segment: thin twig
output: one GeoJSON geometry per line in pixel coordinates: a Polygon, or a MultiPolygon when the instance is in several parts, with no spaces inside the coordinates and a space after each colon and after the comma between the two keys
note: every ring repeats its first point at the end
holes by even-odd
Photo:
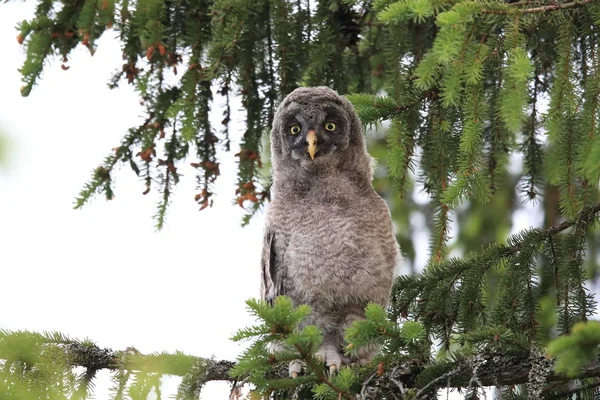
{"type": "Polygon", "coordinates": [[[554,225],[543,231],[543,235],[546,237],[553,235],[569,228],[574,225],[580,220],[587,217],[588,218],[597,213],[600,212],[600,203],[596,203],[596,204],[583,208],[577,215],[574,219],[570,220],[554,225]]]}
{"type": "Polygon", "coordinates": [[[377,372],[374,372],[363,384],[360,395],[364,399],[366,395],[365,392],[370,381],[376,376],[377,372]]]}
{"type": "Polygon", "coordinates": [[[462,371],[460,367],[456,369],[448,372],[436,378],[431,381],[421,389],[417,393],[414,397],[415,399],[419,399],[421,395],[425,394],[430,388],[437,388],[436,382],[437,383],[442,380],[450,381],[450,378],[455,375],[460,374],[458,373],[462,371]]]}
{"type": "Polygon", "coordinates": [[[556,394],[549,397],[547,398],[551,400],[554,399],[560,399],[571,398],[571,395],[576,394],[582,391],[594,388],[600,386],[600,381],[595,381],[597,382],[592,382],[582,386],[566,391],[560,392],[556,394]]]}

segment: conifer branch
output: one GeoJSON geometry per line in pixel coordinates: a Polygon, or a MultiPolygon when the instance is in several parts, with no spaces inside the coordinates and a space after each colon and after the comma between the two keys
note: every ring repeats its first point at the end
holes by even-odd
{"type": "MultiPolygon", "coordinates": [[[[113,370],[118,369],[120,362],[124,370],[142,370],[146,372],[156,372],[178,376],[185,376],[194,364],[200,363],[204,366],[206,381],[201,384],[211,381],[233,381],[236,380],[229,375],[229,371],[236,363],[224,360],[219,361],[212,359],[201,358],[177,354],[173,355],[161,354],[142,355],[133,348],[129,348],[124,352],[120,352],[107,348],[102,348],[95,345],[90,345],[79,343],[70,343],[65,348],[72,361],[72,367],[81,367],[91,371],[96,371],[104,369],[113,370]],[[170,357],[182,357],[178,362],[168,362],[170,357]]],[[[0,354],[1,360],[4,355],[0,354]]]]}
{"type": "MultiPolygon", "coordinates": [[[[591,220],[600,210],[600,203],[597,203],[584,208],[583,208],[574,218],[554,225],[546,229],[541,232],[541,237],[545,239],[557,234],[575,225],[579,222],[585,220],[591,220]]],[[[506,248],[507,253],[515,253],[523,249],[520,243],[514,245],[506,248]]]]}
{"type": "MultiPolygon", "coordinates": [[[[113,370],[120,368],[129,371],[143,371],[147,373],[158,373],[176,376],[186,376],[193,368],[196,381],[192,383],[198,388],[211,381],[239,382],[238,378],[232,377],[229,372],[236,364],[231,361],[209,359],[178,354],[159,354],[143,355],[134,350],[129,349],[123,352],[82,343],[71,343],[65,346],[65,350],[72,361],[72,367],[82,367],[92,372],[104,369],[113,370]]],[[[499,386],[523,384],[527,382],[532,363],[528,353],[507,355],[487,354],[478,369],[478,379],[481,386],[499,386]]],[[[385,366],[383,374],[376,373],[366,376],[362,391],[369,394],[369,387],[374,390],[392,387],[397,392],[399,382],[406,389],[415,388],[416,378],[424,371],[424,367],[410,361],[385,366]]],[[[466,388],[473,377],[471,358],[465,358],[451,364],[447,369],[448,373],[444,374],[445,379],[436,379],[428,383],[426,387],[417,388],[423,393],[439,388],[466,388]]],[[[548,382],[600,377],[600,361],[596,360],[586,366],[574,377],[569,377],[553,372],[548,377],[548,382]]],[[[287,369],[278,369],[276,378],[283,379],[287,378],[287,369]]],[[[326,377],[320,380],[340,393],[339,388],[332,386],[326,377]]],[[[343,398],[350,398],[349,393],[342,393],[343,398]]],[[[0,359],[6,358],[6,354],[0,354],[0,359]]]]}
{"type": "Polygon", "coordinates": [[[558,393],[549,397],[549,400],[560,399],[570,399],[572,395],[577,394],[590,389],[596,388],[600,386],[600,380],[595,382],[591,382],[569,390],[558,393]]]}
{"type": "MultiPolygon", "coordinates": [[[[581,7],[593,2],[595,0],[584,0],[582,1],[576,1],[568,3],[558,3],[545,6],[534,7],[530,8],[509,10],[499,10],[483,9],[479,11],[487,14],[493,14],[500,15],[504,14],[523,13],[540,13],[573,8],[577,7],[581,7]]],[[[515,3],[512,5],[521,5],[526,3],[515,3]]]]}
{"type": "Polygon", "coordinates": [[[543,231],[543,236],[548,237],[565,230],[571,227],[580,221],[584,220],[588,220],[592,218],[596,213],[600,212],[600,203],[596,203],[596,204],[583,208],[577,215],[574,219],[566,221],[552,226],[543,231]]]}
{"type": "MultiPolygon", "coordinates": [[[[555,235],[579,223],[591,221],[600,210],[600,203],[585,207],[576,214],[575,218],[554,225],[544,230],[531,230],[521,235],[516,236],[508,245],[493,245],[481,252],[462,259],[449,260],[445,262],[431,264],[422,276],[402,276],[397,279],[392,290],[392,314],[398,318],[402,313],[407,313],[410,306],[418,297],[423,295],[423,291],[427,289],[433,275],[440,281],[451,278],[447,285],[453,285],[467,271],[474,268],[481,268],[488,269],[496,265],[497,260],[510,258],[523,251],[531,251],[533,246],[541,243],[555,235]]],[[[434,307],[433,302],[428,307],[434,307]]],[[[428,312],[434,311],[430,308],[428,312]]]]}
{"type": "MultiPolygon", "coordinates": [[[[481,386],[507,386],[527,383],[529,372],[532,366],[527,354],[523,354],[506,356],[489,354],[480,365],[478,379],[481,386]]],[[[428,383],[429,389],[449,387],[454,388],[466,388],[474,375],[471,365],[471,358],[455,362],[448,368],[449,372],[444,374],[444,378],[428,383]]],[[[420,367],[414,366],[408,370],[404,369],[403,373],[392,374],[393,370],[390,368],[391,373],[385,373],[381,376],[374,379],[373,386],[386,385],[389,380],[394,379],[404,383],[408,387],[412,387],[411,382],[424,370],[420,367]]],[[[597,360],[581,371],[577,376],[569,378],[554,372],[548,376],[548,382],[565,381],[571,379],[582,379],[600,376],[600,364],[597,360]]],[[[396,371],[402,371],[399,367],[396,371]]]]}

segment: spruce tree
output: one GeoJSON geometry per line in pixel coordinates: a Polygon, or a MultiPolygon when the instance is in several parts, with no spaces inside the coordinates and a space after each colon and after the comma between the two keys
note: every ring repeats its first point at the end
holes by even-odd
{"type": "Polygon", "coordinates": [[[600,164],[600,3],[595,0],[373,0],[78,0],[38,0],[34,16],[19,25],[17,39],[27,50],[22,69],[24,97],[32,92],[49,60],[60,59],[65,70],[74,47],[85,46],[93,55],[99,37],[109,30],[119,33],[124,59],[108,86],[133,85],[147,109],[144,123],[131,128],[93,173],[74,203],[78,209],[99,193],[112,200],[116,168],[124,164],[142,179],[144,195],[157,192],[156,228],[163,227],[171,197],[181,177],[177,167],[189,161],[196,170],[199,209],[212,206],[213,184],[219,176],[219,151],[235,151],[239,161],[235,202],[249,211],[245,222],[269,200],[268,149],[265,140],[278,102],[297,86],[328,85],[351,99],[368,131],[371,153],[380,160],[373,185],[389,202],[399,232],[398,238],[414,273],[397,277],[389,310],[369,304],[365,318],[346,331],[346,352],[350,354],[365,345],[381,345],[382,351],[371,364],[347,366],[330,377],[314,355],[322,334],[313,325],[297,331],[296,326],[311,311],[305,306],[293,307],[289,298],[279,297],[272,306],[254,299],[246,303],[258,324],[238,330],[232,340],[249,340],[249,346],[235,363],[176,353],[139,354],[134,348],[114,351],[58,333],[0,332],[0,399],[87,398],[98,370],[111,369],[114,380],[114,399],[144,399],[152,390],[160,394],[161,376],[182,376],[177,399],[197,399],[205,382],[229,380],[234,394],[244,385],[252,389],[250,398],[385,399],[433,398],[443,388],[462,388],[466,398],[480,398],[484,387],[491,386],[501,398],[597,398],[600,394],[600,323],[589,319],[598,313],[591,288],[598,272],[598,231],[600,164]],[[510,220],[525,202],[536,202],[544,212],[544,225],[509,236],[510,220]],[[409,234],[411,217],[424,216],[431,239],[426,268],[416,273],[416,246],[409,234]],[[240,96],[245,114],[244,132],[230,130],[230,97],[240,96]],[[287,378],[286,363],[299,359],[306,364],[306,373],[297,379],[287,378]],[[222,125],[214,128],[209,121],[209,112],[222,112],[222,125]],[[215,94],[226,99],[222,111],[212,106],[215,94]],[[240,149],[229,149],[232,134],[242,138],[240,149]],[[281,352],[270,353],[265,348],[272,342],[283,344],[281,352]]]}

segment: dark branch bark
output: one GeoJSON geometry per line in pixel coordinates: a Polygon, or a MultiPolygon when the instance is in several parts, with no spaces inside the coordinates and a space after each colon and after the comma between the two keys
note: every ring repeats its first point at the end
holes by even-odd
{"type": "MultiPolygon", "coordinates": [[[[528,383],[528,375],[531,368],[531,363],[526,353],[522,355],[500,356],[489,356],[485,360],[479,367],[479,374],[478,379],[482,386],[508,386],[528,383]]],[[[449,381],[451,388],[467,387],[473,377],[473,373],[470,360],[457,362],[452,369],[453,373],[449,374],[449,379],[442,380],[434,387],[439,388],[446,387],[449,381]]],[[[563,381],[575,379],[580,379],[600,376],[600,365],[597,361],[596,363],[589,365],[579,374],[575,377],[569,377],[552,373],[548,378],[548,382],[557,381],[563,381]]],[[[394,377],[402,382],[410,383],[422,369],[418,368],[413,368],[407,373],[394,377]]],[[[390,378],[385,374],[377,380],[388,379],[390,378]]]]}
{"type": "Polygon", "coordinates": [[[73,366],[83,367],[89,370],[95,371],[103,369],[115,370],[120,368],[128,370],[142,370],[146,372],[155,372],[178,376],[183,376],[189,373],[192,366],[201,364],[207,381],[235,381],[229,374],[229,370],[234,367],[235,363],[230,361],[209,359],[177,354],[173,355],[166,354],[150,355],[143,355],[133,348],[129,348],[123,352],[117,352],[110,349],[73,343],[66,346],[66,350],[71,358],[73,366]]]}
{"type": "Polygon", "coordinates": [[[548,236],[550,236],[569,228],[574,225],[579,221],[583,219],[589,219],[593,218],[596,213],[600,212],[600,203],[595,204],[584,208],[580,211],[575,219],[563,222],[552,226],[545,230],[544,233],[548,236]]]}
{"type": "MultiPolygon", "coordinates": [[[[224,360],[220,361],[180,355],[141,355],[130,349],[124,352],[118,352],[108,349],[78,344],[69,344],[66,349],[73,359],[72,365],[95,371],[102,369],[115,370],[119,368],[130,370],[142,370],[146,372],[155,372],[179,376],[188,374],[192,366],[202,366],[198,384],[200,386],[210,381],[228,381],[233,382],[237,380],[229,375],[229,371],[235,366],[234,362],[224,360]],[[172,362],[174,357],[181,357],[178,364],[172,362]]],[[[507,386],[527,383],[531,364],[528,353],[513,355],[488,355],[478,366],[478,381],[481,386],[507,386]]],[[[425,369],[421,366],[409,363],[387,366],[387,370],[379,377],[376,373],[370,375],[362,390],[363,396],[368,399],[368,392],[393,391],[400,394],[400,385],[405,389],[415,388],[415,379],[425,369]]],[[[448,387],[457,388],[469,387],[473,377],[473,359],[468,359],[455,362],[444,377],[429,384],[427,391],[448,387]]],[[[575,378],[553,373],[548,376],[548,382],[596,377],[600,377],[600,363],[597,361],[585,367],[575,378]]],[[[279,378],[287,378],[287,369],[283,368],[279,370],[279,378]]]]}

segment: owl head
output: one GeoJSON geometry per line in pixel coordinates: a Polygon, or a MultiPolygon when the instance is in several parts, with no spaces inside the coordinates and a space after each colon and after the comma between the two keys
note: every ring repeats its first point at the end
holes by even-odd
{"type": "Polygon", "coordinates": [[[271,148],[274,180],[280,175],[292,176],[314,175],[314,173],[326,173],[335,170],[368,176],[370,181],[371,159],[367,154],[362,125],[351,103],[331,89],[326,87],[297,88],[282,101],[275,115],[271,136],[271,148]]]}

